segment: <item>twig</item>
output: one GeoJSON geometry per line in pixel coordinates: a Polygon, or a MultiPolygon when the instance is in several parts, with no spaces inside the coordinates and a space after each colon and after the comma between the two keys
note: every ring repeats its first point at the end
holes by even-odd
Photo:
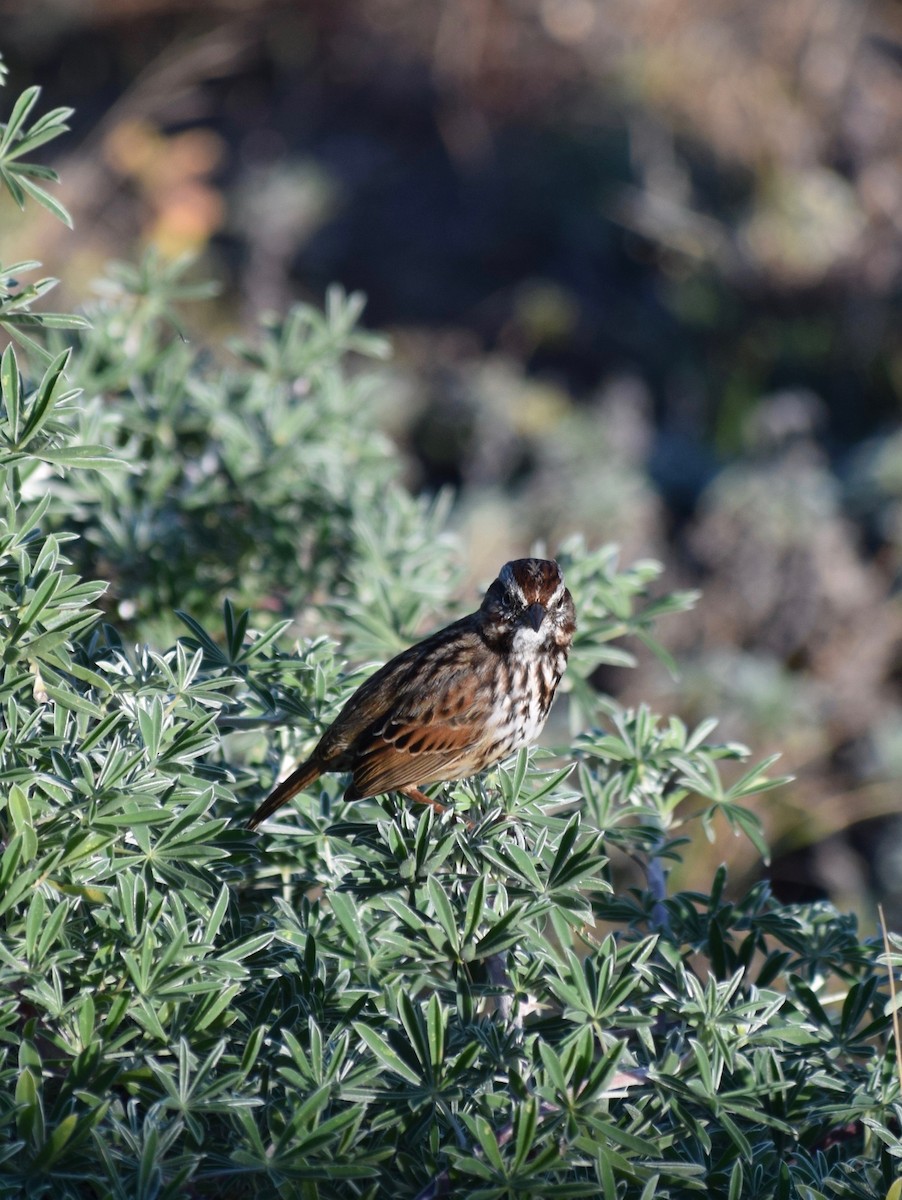
{"type": "Polygon", "coordinates": [[[512,982],[507,972],[506,965],[506,953],[487,955],[484,961],[487,975],[490,983],[500,989],[495,998],[496,1010],[505,1022],[513,1022],[518,1028],[522,1026],[522,1017],[514,1018],[513,1013],[512,982]]]}
{"type": "Polygon", "coordinates": [[[887,963],[887,967],[891,1002],[895,1055],[900,1087],[902,1091],[902,1036],[900,1036],[900,1022],[898,1006],[896,1002],[896,993],[890,943],[882,904],[877,905],[887,963]]]}
{"type": "Polygon", "coordinates": [[[648,861],[646,868],[646,874],[649,890],[653,897],[655,902],[652,909],[652,921],[660,933],[667,934],[671,932],[669,915],[665,903],[667,896],[666,876],[662,862],[659,857],[655,856],[648,861]]]}

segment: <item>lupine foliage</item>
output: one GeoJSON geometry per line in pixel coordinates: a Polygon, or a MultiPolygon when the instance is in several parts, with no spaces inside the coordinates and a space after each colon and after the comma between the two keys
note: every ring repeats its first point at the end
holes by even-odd
{"type": "MultiPolygon", "coordinates": [[[[412,501],[365,405],[371,377],[349,373],[348,354],[383,353],[382,343],[356,329],[359,301],[333,293],[324,314],[303,306],[265,327],[222,369],[172,331],[173,305],[198,293],[178,269],[153,261],[115,269],[89,320],[31,311],[52,280],[29,288],[4,271],[0,323],[13,336],[0,370],[0,823],[0,1183],[4,1195],[65,1198],[517,1196],[798,1198],[899,1196],[901,1106],[880,949],[858,938],[854,920],[825,905],[780,907],[762,883],[735,900],[721,871],[706,894],[668,892],[667,871],[682,843],[723,820],[762,845],[753,799],[774,784],[767,762],[742,773],[721,764],[746,757],[744,747],[713,743],[714,721],[695,729],[595,694],[587,680],[598,663],[630,661],[614,640],[627,635],[655,652],[654,622],[691,604],[691,595],[651,596],[660,569],[571,541],[558,550],[581,620],[568,678],[571,739],[554,755],[537,750],[444,791],[454,811],[440,818],[388,797],[345,805],[340,778],[327,777],[254,837],[241,824],[283,767],[310,746],[362,675],[348,663],[387,658],[427,624],[449,617],[455,578],[444,505],[412,501]],[[612,866],[627,856],[643,868],[644,885],[614,891],[612,866]]],[[[23,155],[65,125],[62,111],[28,124],[37,96],[26,92],[0,138],[0,178],[16,201],[48,199],[23,155]]]]}

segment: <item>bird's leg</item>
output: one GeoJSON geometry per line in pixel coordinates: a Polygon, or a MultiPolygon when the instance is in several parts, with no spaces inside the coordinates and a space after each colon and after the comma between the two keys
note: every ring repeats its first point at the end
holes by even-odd
{"type": "MultiPolygon", "coordinates": [[[[417,803],[430,806],[437,814],[441,815],[454,810],[427,795],[420,789],[412,785],[396,789],[402,794],[417,803]]],[[[456,814],[466,825],[471,830],[475,827],[473,822],[456,814]]]]}
{"type": "Polygon", "coordinates": [[[422,790],[412,785],[397,789],[399,792],[415,802],[420,804],[424,804],[432,807],[437,814],[442,815],[448,811],[447,806],[443,805],[438,801],[428,796],[422,790]]]}

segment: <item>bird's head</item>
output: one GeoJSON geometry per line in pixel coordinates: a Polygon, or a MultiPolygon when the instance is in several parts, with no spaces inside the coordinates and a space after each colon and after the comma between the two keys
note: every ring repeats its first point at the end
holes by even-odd
{"type": "Polygon", "coordinates": [[[571,595],[565,587],[559,564],[552,560],[526,558],[511,561],[505,564],[488,590],[479,610],[484,634],[490,644],[512,645],[518,651],[528,653],[551,647],[569,649],[575,629],[575,611],[571,595]]]}

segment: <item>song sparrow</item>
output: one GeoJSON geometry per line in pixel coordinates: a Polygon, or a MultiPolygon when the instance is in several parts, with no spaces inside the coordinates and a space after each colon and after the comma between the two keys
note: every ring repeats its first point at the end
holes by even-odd
{"type": "Polygon", "coordinates": [[[444,811],[443,807],[419,790],[427,784],[464,778],[494,764],[537,737],[544,725],[558,683],[565,668],[576,625],[574,605],[556,561],[527,558],[505,563],[478,610],[404,651],[372,675],[353,694],[310,755],[263,801],[248,823],[254,828],[323,773],[350,771],[353,776],[344,799],[355,800],[395,791],[444,811]]]}

